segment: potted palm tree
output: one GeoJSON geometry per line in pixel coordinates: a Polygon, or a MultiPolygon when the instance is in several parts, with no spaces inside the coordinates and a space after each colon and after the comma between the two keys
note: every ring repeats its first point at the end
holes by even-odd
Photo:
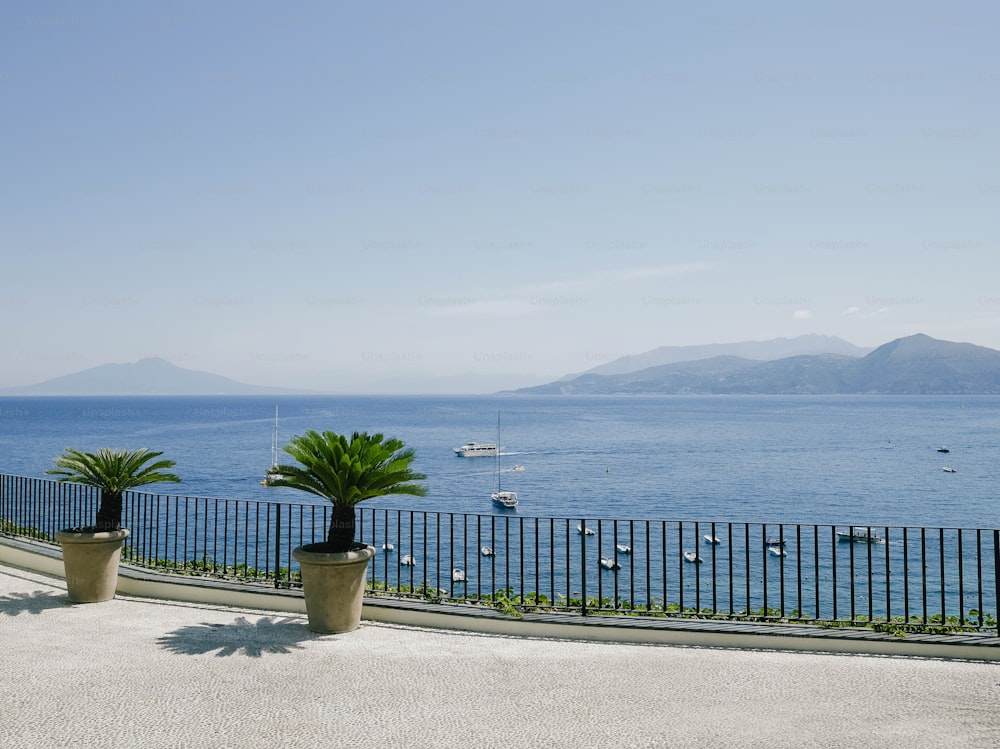
{"type": "Polygon", "coordinates": [[[121,527],[123,507],[122,497],[124,492],[137,487],[160,482],[180,482],[180,477],[165,471],[176,464],[172,460],[154,460],[162,454],[143,448],[133,451],[103,448],[94,453],[67,448],[64,454],[54,459],[55,467],[45,474],[58,476],[58,482],[70,482],[95,487],[100,490],[100,500],[94,526],[57,530],[56,539],[62,547],[67,588],[70,600],[79,603],[97,602],[113,599],[117,584],[118,568],[122,543],[130,534],[129,530],[121,527]]]}
{"type": "Polygon", "coordinates": [[[309,429],[304,435],[293,437],[283,450],[297,461],[299,465],[280,465],[273,469],[272,485],[292,487],[329,500],[334,505],[325,541],[296,547],[292,553],[300,568],[310,630],[321,633],[340,633],[355,629],[360,623],[367,566],[376,551],[372,546],[355,542],[356,505],[364,500],[395,494],[422,496],[426,494],[426,487],[417,483],[427,477],[410,469],[415,455],[401,440],[356,432],[349,437],[329,431],[321,433],[309,429]]]}

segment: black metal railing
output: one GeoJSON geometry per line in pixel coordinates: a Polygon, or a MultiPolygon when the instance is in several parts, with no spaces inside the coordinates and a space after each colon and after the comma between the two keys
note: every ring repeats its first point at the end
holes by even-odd
{"type": "MultiPolygon", "coordinates": [[[[984,529],[533,517],[503,511],[484,515],[358,506],[358,537],[377,549],[368,571],[368,594],[482,604],[507,608],[604,614],[788,621],[811,623],[978,630],[996,629],[1000,555],[1000,529],[984,529]]],[[[164,571],[288,587],[300,585],[292,548],[324,539],[332,505],[319,502],[288,503],[190,497],[128,492],[124,504],[124,523],[132,532],[122,552],[126,563],[164,571]]],[[[99,494],[89,487],[0,474],[0,533],[53,543],[56,530],[85,525],[95,516],[99,494]]]]}

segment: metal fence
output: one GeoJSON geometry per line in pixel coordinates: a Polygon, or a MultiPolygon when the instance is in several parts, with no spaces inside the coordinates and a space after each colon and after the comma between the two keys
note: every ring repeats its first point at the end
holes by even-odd
{"type": "MultiPolygon", "coordinates": [[[[1000,529],[985,529],[532,517],[500,510],[495,514],[464,514],[369,507],[358,505],[358,538],[377,550],[368,570],[368,594],[578,613],[791,621],[806,623],[928,627],[976,630],[996,629],[1000,552],[1000,529]]],[[[123,524],[132,531],[123,550],[123,562],[152,569],[284,587],[300,586],[297,565],[290,554],[296,546],[323,540],[332,515],[329,502],[264,502],[126,492],[123,524]]],[[[99,492],[84,486],[0,474],[0,533],[52,543],[58,529],[86,525],[96,514],[99,492]]]]}

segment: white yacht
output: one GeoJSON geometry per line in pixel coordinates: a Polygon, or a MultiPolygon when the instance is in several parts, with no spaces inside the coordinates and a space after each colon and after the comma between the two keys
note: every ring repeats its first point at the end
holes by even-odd
{"type": "Polygon", "coordinates": [[[498,448],[496,444],[471,442],[453,449],[457,457],[493,457],[498,455],[498,448]]]}

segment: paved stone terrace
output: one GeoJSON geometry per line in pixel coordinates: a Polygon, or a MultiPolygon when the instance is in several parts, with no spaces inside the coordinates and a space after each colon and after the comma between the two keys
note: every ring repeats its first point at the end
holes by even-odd
{"type": "Polygon", "coordinates": [[[2,745],[7,749],[83,746],[96,748],[279,747],[760,747],[1000,747],[1000,665],[977,661],[663,646],[534,639],[433,630],[366,622],[354,633],[321,636],[309,632],[302,615],[123,597],[102,604],[70,604],[61,579],[0,565],[0,608],[2,745]]]}

